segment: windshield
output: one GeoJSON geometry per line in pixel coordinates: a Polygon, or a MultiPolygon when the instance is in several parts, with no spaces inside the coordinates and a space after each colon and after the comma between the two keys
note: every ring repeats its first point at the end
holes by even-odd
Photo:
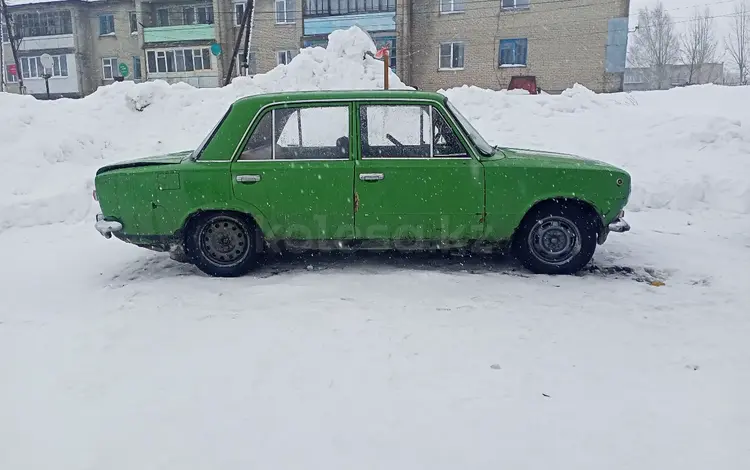
{"type": "Polygon", "coordinates": [[[204,139],[188,158],[189,160],[196,161],[201,155],[203,151],[208,143],[213,137],[217,131],[228,115],[231,110],[231,106],[225,113],[221,119],[217,122],[210,132],[206,135],[204,139]]]}
{"type": "Polygon", "coordinates": [[[446,99],[446,104],[450,110],[458,120],[461,125],[468,134],[472,141],[481,152],[487,155],[492,155],[494,152],[494,147],[490,145],[458,110],[453,105],[450,101],[446,99]]]}

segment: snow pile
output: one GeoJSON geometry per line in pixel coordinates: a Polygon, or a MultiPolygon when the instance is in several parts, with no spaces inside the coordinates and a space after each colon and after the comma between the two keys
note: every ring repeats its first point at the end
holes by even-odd
{"type": "MultiPolygon", "coordinates": [[[[3,150],[0,169],[0,231],[9,227],[78,221],[90,216],[92,180],[96,168],[109,162],[194,148],[236,98],[276,91],[328,89],[381,89],[383,85],[382,63],[364,54],[376,50],[371,38],[357,27],[332,33],[327,47],[306,48],[287,65],[280,65],[268,73],[234,80],[230,86],[213,89],[197,89],[185,84],[170,85],[160,81],[136,85],[129,82],[112,84],[81,100],[38,101],[28,96],[0,94],[0,140],[3,150]]],[[[578,84],[560,95],[530,95],[522,91],[492,91],[467,86],[443,91],[493,144],[573,153],[618,164],[633,174],[634,188],[629,209],[664,208],[687,210],[706,208],[750,214],[750,183],[744,175],[750,174],[750,143],[749,114],[741,104],[750,100],[750,89],[706,86],[659,92],[599,95],[578,84]]],[[[391,87],[404,89],[405,85],[391,73],[391,87]]]]}
{"type": "Polygon", "coordinates": [[[750,88],[742,87],[699,86],[658,92],[642,92],[599,95],[579,85],[559,95],[529,95],[525,93],[487,90],[468,86],[443,91],[492,144],[572,153],[613,163],[629,171],[633,177],[634,189],[628,209],[661,208],[688,210],[706,208],[750,214],[750,180],[746,177],[750,172],[750,113],[743,104],[750,99],[750,88]]]}
{"type": "MultiPolygon", "coordinates": [[[[91,204],[92,179],[96,168],[107,162],[194,148],[236,98],[255,94],[282,91],[328,89],[382,89],[384,78],[382,62],[364,54],[376,50],[371,38],[358,27],[332,32],[327,48],[305,48],[287,65],[281,65],[265,74],[235,79],[230,86],[213,89],[197,89],[185,84],[170,85],[162,81],[139,84],[124,82],[102,87],[82,100],[39,101],[29,96],[0,94],[0,142],[3,146],[0,174],[0,231],[13,226],[24,226],[80,220],[88,214],[91,204]]],[[[394,73],[389,78],[391,88],[406,87],[394,73]]]]}

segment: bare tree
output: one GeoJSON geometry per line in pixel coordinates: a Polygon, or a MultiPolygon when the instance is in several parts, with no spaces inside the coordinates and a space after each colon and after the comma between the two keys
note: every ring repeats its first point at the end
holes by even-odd
{"type": "Polygon", "coordinates": [[[717,41],[715,37],[713,20],[709,8],[706,8],[702,15],[696,7],[695,12],[688,25],[686,33],[682,36],[681,43],[682,48],[681,51],[682,61],[688,68],[688,84],[701,83],[706,83],[710,80],[710,76],[706,77],[703,69],[705,64],[711,63],[715,61],[717,46],[717,41]]]}
{"type": "Polygon", "coordinates": [[[675,64],[680,58],[680,45],[679,38],[675,31],[673,22],[668,12],[664,8],[660,1],[652,10],[646,7],[639,10],[638,19],[638,24],[630,51],[630,60],[633,66],[647,68],[652,71],[652,87],[660,89],[669,87],[668,65],[675,64]]]}
{"type": "Polygon", "coordinates": [[[739,73],[740,84],[745,86],[748,82],[748,61],[750,58],[750,11],[745,1],[736,3],[734,10],[734,21],[729,35],[726,39],[726,44],[728,52],[737,66],[739,73]]]}

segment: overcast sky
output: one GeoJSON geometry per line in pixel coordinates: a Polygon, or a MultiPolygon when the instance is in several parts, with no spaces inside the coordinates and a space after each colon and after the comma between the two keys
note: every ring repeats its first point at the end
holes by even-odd
{"type": "MultiPolygon", "coordinates": [[[[711,15],[715,17],[714,22],[716,30],[716,36],[719,41],[718,50],[720,56],[725,53],[724,37],[729,33],[731,25],[734,19],[725,15],[732,15],[736,0],[662,0],[663,5],[667,10],[676,24],[677,31],[682,32],[686,26],[696,7],[703,10],[708,6],[711,11],[711,15]]],[[[657,0],[631,0],[630,11],[630,23],[631,29],[637,25],[637,19],[638,11],[643,7],[652,7],[657,4],[657,0]]],[[[728,67],[731,60],[728,55],[718,58],[724,61],[728,67]]]]}

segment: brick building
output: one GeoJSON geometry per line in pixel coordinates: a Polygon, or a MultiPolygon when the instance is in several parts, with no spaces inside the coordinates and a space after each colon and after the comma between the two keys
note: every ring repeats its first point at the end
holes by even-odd
{"type": "MultiPolygon", "coordinates": [[[[467,84],[496,89],[506,88],[512,76],[533,76],[541,89],[554,93],[579,83],[595,91],[622,91],[627,39],[629,0],[344,0],[255,0],[249,66],[251,74],[264,72],[289,61],[301,48],[326,44],[330,32],[356,25],[369,32],[378,46],[390,48],[391,66],[405,82],[428,91],[467,84]]],[[[38,58],[43,52],[57,57],[50,87],[54,96],[81,96],[93,92],[96,88],[120,78],[120,68],[128,67],[128,80],[162,79],[171,82],[185,82],[198,87],[222,86],[247,2],[236,0],[52,0],[42,3],[28,3],[35,0],[7,0],[16,29],[21,33],[19,73],[23,73],[27,91],[39,97],[44,92],[38,58]]],[[[14,66],[7,42],[4,46],[5,77],[12,92],[17,81],[7,66],[14,66]]],[[[241,74],[237,60],[230,74],[241,74]]]]}

